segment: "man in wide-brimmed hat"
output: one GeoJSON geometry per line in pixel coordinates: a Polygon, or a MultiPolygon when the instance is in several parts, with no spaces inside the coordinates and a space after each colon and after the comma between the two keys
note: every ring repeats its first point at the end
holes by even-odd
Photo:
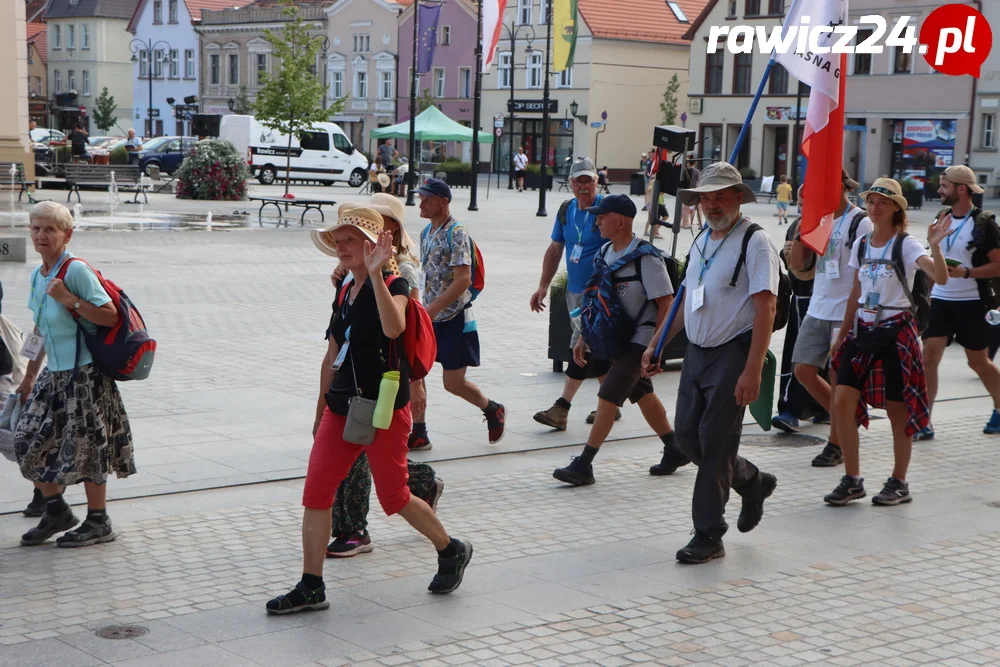
{"type": "MultiPolygon", "coordinates": [[[[854,283],[856,271],[848,265],[855,240],[871,232],[873,226],[865,211],[853,205],[849,199],[850,192],[858,188],[859,184],[850,178],[846,170],[842,170],[842,196],[834,220],[830,238],[823,256],[818,257],[804,246],[799,237],[794,241],[789,259],[790,268],[798,270],[810,263],[816,265],[812,300],[799,330],[792,356],[795,377],[831,416],[830,436],[824,450],[813,459],[812,465],[816,467],[833,467],[843,462],[836,421],[831,405],[836,379],[834,375],[827,380],[821,375],[829,362],[832,344],[836,340],[854,283]]],[[[778,414],[772,422],[775,427],[787,432],[798,431],[798,420],[791,415],[778,414]]]]}
{"type": "MultiPolygon", "coordinates": [[[[683,303],[669,332],[667,341],[684,326],[689,340],[683,364],[675,414],[676,443],[684,455],[699,466],[692,503],[695,534],[689,544],[677,552],[676,558],[683,563],[702,563],[725,556],[722,538],[728,528],[723,514],[732,488],[744,499],[737,526],[742,533],[754,529],[762,517],[764,500],[773,492],[777,482],[773,475],[759,471],[755,465],[738,455],[744,412],[760,393],[761,377],[772,332],[779,281],[779,255],[760,226],[753,225],[740,209],[743,204],[757,201],[751,188],[744,184],[738,170],[728,163],[713,163],[703,170],[698,187],[678,191],[683,204],[700,205],[710,229],[704,231],[695,239],[686,268],[683,303]],[[732,286],[734,271],[745,246],[745,261],[732,286]]],[[[658,334],[650,343],[642,361],[647,376],[659,372],[659,360],[654,358],[658,334]]],[[[674,468],[688,462],[680,457],[673,462],[674,468]]]]}

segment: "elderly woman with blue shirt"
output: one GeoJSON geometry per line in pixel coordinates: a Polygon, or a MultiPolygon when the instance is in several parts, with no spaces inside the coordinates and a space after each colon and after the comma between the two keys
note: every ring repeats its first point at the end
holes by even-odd
{"type": "Polygon", "coordinates": [[[116,537],[106,511],[106,481],[111,472],[122,478],[135,472],[131,430],[115,381],[98,371],[82,337],[78,335],[77,322],[93,333],[97,326],[111,327],[119,320],[117,311],[93,270],[65,249],[73,234],[73,217],[67,208],[55,202],[41,202],[30,210],[30,232],[33,245],[43,262],[32,274],[29,301],[35,327],[25,343],[23,354],[31,360],[18,392],[26,405],[15,432],[15,449],[23,476],[34,484],[45,500],[45,511],[38,525],[22,536],[22,546],[39,545],[61,532],[68,531],[55,541],[58,547],[78,547],[111,541],[116,537]],[[64,487],[83,481],[89,508],[85,522],[72,531],[79,521],[63,498],[64,487]],[[57,277],[65,263],[69,262],[63,280],[57,277]],[[80,316],[76,321],[71,310],[80,316]]]}

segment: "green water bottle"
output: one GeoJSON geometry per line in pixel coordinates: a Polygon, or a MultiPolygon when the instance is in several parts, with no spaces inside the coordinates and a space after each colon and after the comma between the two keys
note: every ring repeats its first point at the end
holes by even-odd
{"type": "Polygon", "coordinates": [[[379,429],[388,429],[391,423],[394,410],[394,405],[399,387],[400,373],[396,370],[383,373],[380,385],[372,422],[375,427],[379,429]]]}

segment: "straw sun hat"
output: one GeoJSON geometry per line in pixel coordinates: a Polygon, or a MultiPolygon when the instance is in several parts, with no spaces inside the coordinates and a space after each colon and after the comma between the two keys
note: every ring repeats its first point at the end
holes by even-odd
{"type": "Polygon", "coordinates": [[[877,178],[869,189],[861,193],[860,197],[863,202],[867,202],[869,194],[879,194],[892,200],[905,212],[908,207],[908,203],[902,192],[901,186],[896,180],[888,178],[877,178]]]}
{"type": "Polygon", "coordinates": [[[378,240],[378,234],[383,230],[384,222],[381,214],[373,209],[362,206],[343,204],[338,209],[338,222],[326,229],[312,230],[311,236],[314,243],[320,251],[332,257],[338,257],[333,233],[338,229],[347,226],[353,227],[362,232],[374,245],[378,240]]]}

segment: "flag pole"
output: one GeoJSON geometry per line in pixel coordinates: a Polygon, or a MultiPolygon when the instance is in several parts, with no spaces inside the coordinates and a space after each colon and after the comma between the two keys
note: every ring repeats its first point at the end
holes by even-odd
{"type": "Polygon", "coordinates": [[[472,159],[472,180],[470,186],[470,202],[467,210],[478,211],[478,183],[480,155],[479,134],[481,111],[481,97],[483,50],[482,46],[483,34],[483,1],[478,2],[477,22],[476,63],[474,101],[474,107],[472,159]]]}
{"type": "Polygon", "coordinates": [[[406,206],[415,206],[414,190],[418,179],[416,171],[419,167],[420,153],[420,148],[415,146],[416,91],[418,76],[418,65],[417,61],[418,55],[417,47],[418,41],[419,9],[420,1],[416,0],[413,4],[414,13],[413,18],[413,39],[412,52],[413,56],[410,80],[409,123],[409,140],[408,145],[410,156],[407,177],[407,191],[406,206]]]}

